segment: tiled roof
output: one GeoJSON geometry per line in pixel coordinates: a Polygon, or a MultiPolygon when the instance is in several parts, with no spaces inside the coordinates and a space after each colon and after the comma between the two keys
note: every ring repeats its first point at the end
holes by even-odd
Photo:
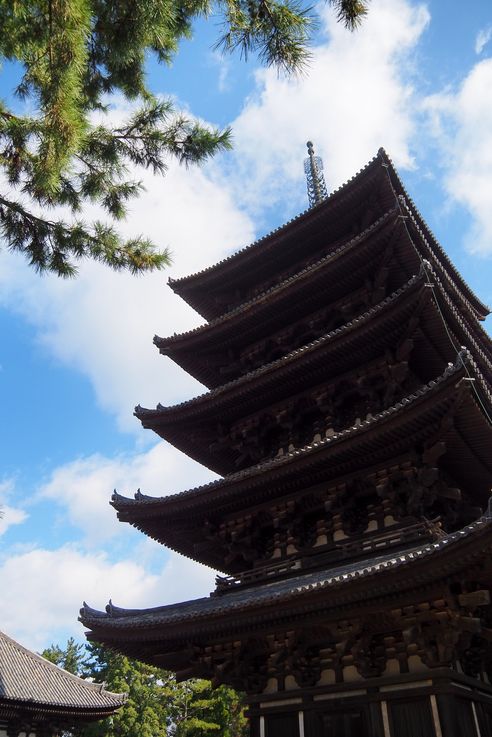
{"type": "MultiPolygon", "coordinates": [[[[80,619],[85,626],[95,630],[97,638],[97,628],[114,631],[131,629],[136,630],[163,625],[181,624],[200,620],[233,615],[248,609],[293,602],[309,593],[330,589],[338,589],[354,581],[364,579],[397,569],[408,568],[420,560],[441,557],[474,536],[483,535],[489,549],[492,545],[490,518],[483,517],[474,523],[435,542],[423,544],[397,553],[393,551],[363,560],[340,564],[331,568],[303,574],[295,577],[264,583],[257,583],[237,590],[231,589],[222,594],[171,605],[141,610],[126,610],[115,606],[110,602],[103,613],[85,604],[80,611],[80,619]]],[[[402,578],[392,575],[393,587],[401,587],[402,578]]],[[[435,577],[436,573],[431,573],[430,567],[426,565],[426,574],[435,577]]]]}
{"type": "MultiPolygon", "coordinates": [[[[489,314],[489,309],[474,293],[453,265],[444,250],[435,237],[407,192],[390,158],[382,147],[376,156],[362,169],[327,198],[314,207],[307,210],[252,244],[240,249],[216,264],[210,266],[200,272],[177,279],[168,281],[171,287],[199,311],[199,305],[207,312],[210,308],[202,304],[202,297],[198,297],[196,304],[190,293],[199,285],[204,285],[211,279],[218,279],[225,270],[241,268],[261,254],[265,257],[265,250],[283,249],[280,241],[286,238],[298,227],[304,227],[324,216],[325,210],[335,208],[342,202],[346,193],[355,192],[354,185],[365,180],[367,174],[379,165],[385,168],[388,174],[388,183],[401,207],[419,231],[428,252],[427,256],[446,273],[447,278],[457,285],[464,301],[476,316],[482,319],[489,314]]],[[[206,317],[218,316],[216,310],[211,308],[211,314],[206,317]]]]}
{"type": "MultiPolygon", "coordinates": [[[[237,318],[249,321],[254,320],[256,311],[261,310],[272,297],[276,299],[287,291],[288,295],[293,285],[300,285],[304,281],[312,282],[314,274],[355,248],[360,249],[361,245],[384,228],[390,227],[401,221],[398,214],[403,211],[411,219],[412,229],[423,246],[425,257],[432,259],[431,269],[435,275],[441,274],[440,282],[444,282],[445,288],[450,291],[462,311],[464,305],[472,316],[476,316],[476,310],[459,287],[465,285],[461,279],[452,278],[444,266],[453,268],[441,247],[434,241],[434,248],[439,247],[444,265],[438,259],[421,226],[409,204],[400,196],[394,206],[363,231],[318,260],[257,295],[206,323],[185,332],[166,337],[154,336],[154,342],[161,353],[173,356],[176,349],[180,349],[182,343],[189,351],[194,339],[204,337],[208,340],[220,338],[223,334],[238,329],[237,318]]],[[[490,336],[478,325],[472,324],[470,328],[476,331],[482,340],[490,344],[490,336]]],[[[416,253],[422,259],[422,249],[415,244],[411,232],[407,228],[408,238],[414,245],[416,253]]]]}
{"type": "Polygon", "coordinates": [[[393,303],[397,303],[400,297],[417,285],[422,285],[426,278],[425,270],[421,269],[420,273],[412,278],[395,292],[353,319],[329,332],[273,361],[263,364],[257,368],[241,376],[196,397],[168,407],[159,404],[155,410],[143,408],[139,405],[135,408],[135,415],[140,419],[160,413],[175,411],[180,408],[188,407],[229,393],[244,385],[248,386],[253,380],[268,374],[275,374],[280,369],[289,364],[297,362],[300,357],[317,351],[320,347],[336,338],[341,337],[348,333],[353,332],[365,323],[371,325],[375,317],[393,303]]]}
{"type": "MultiPolygon", "coordinates": [[[[320,271],[328,264],[346,255],[347,252],[360,247],[364,241],[374,234],[378,234],[383,228],[392,227],[398,222],[399,207],[395,205],[367,228],[315,262],[303,268],[299,271],[267,289],[254,297],[243,302],[226,312],[208,322],[183,333],[177,334],[164,338],[155,335],[154,342],[163,352],[174,344],[203,333],[208,334],[212,329],[216,334],[218,326],[224,326],[240,315],[249,316],[252,309],[261,308],[264,302],[273,296],[277,296],[290,290],[294,284],[304,280],[310,283],[314,274],[320,271]]],[[[235,319],[232,324],[236,325],[235,319]]]]}
{"type": "Polygon", "coordinates": [[[441,268],[447,265],[447,270],[453,275],[452,280],[448,273],[446,275],[450,281],[454,281],[460,285],[462,291],[466,293],[468,297],[466,301],[470,304],[473,303],[472,309],[483,317],[487,316],[490,312],[488,306],[479,299],[469,286],[461,275],[455,268],[444,250],[434,235],[412,199],[409,195],[391,159],[384,149],[380,147],[378,154],[387,165],[391,180],[396,184],[400,194],[399,198],[402,205],[405,209],[420,232],[432,255],[437,263],[441,262],[441,268]]]}
{"type": "Polygon", "coordinates": [[[380,151],[376,156],[348,180],[342,185],[333,191],[326,200],[324,200],[314,207],[308,208],[293,218],[252,243],[236,251],[219,262],[200,271],[177,279],[169,279],[170,286],[177,291],[180,287],[206,275],[212,274],[217,268],[235,261],[240,257],[246,253],[249,257],[254,252],[263,248],[266,242],[272,240],[273,236],[277,236],[291,228],[293,224],[302,222],[303,220],[310,219],[314,215],[320,214],[326,207],[327,203],[330,203],[351,187],[361,175],[376,165],[380,156],[380,151]]]}
{"type": "MultiPolygon", "coordinates": [[[[384,429],[385,423],[395,418],[408,418],[410,408],[442,391],[454,397],[456,393],[456,378],[466,376],[474,378],[484,400],[490,399],[490,394],[469,352],[465,350],[460,353],[454,365],[450,364],[442,375],[426,384],[384,411],[380,412],[356,425],[347,428],[330,436],[314,442],[304,447],[295,449],[275,458],[230,474],[223,478],[211,481],[201,486],[164,497],[150,497],[137,492],[134,501],[114,492],[112,502],[119,512],[131,508],[157,505],[169,508],[176,503],[183,511],[187,505],[208,500],[210,492],[219,492],[219,495],[229,495],[245,481],[253,483],[269,477],[269,472],[288,472],[288,466],[296,461],[312,457],[324,450],[340,444],[353,438],[362,437],[365,433],[377,428],[384,429]]],[[[473,382],[467,382],[463,386],[471,392],[473,382]]],[[[436,411],[434,403],[432,412],[436,411]]]]}
{"type": "MultiPolygon", "coordinates": [[[[418,285],[430,280],[433,284],[435,297],[439,299],[463,332],[461,338],[465,343],[488,376],[492,376],[492,343],[488,335],[477,322],[470,324],[462,316],[442,285],[441,281],[429,262],[424,261],[419,274],[413,277],[395,292],[365,312],[345,324],[307,344],[277,359],[209,391],[175,405],[167,406],[160,404],[154,409],[143,408],[139,404],[135,409],[135,415],[143,422],[144,426],[154,428],[161,422],[166,422],[200,413],[200,408],[209,406],[211,402],[237,402],[240,395],[247,394],[257,390],[259,379],[266,380],[277,375],[277,371],[297,362],[301,358],[317,352],[322,346],[330,344],[333,340],[347,336],[366,324],[372,327],[376,315],[383,312],[393,304],[398,304],[405,294],[418,285]]],[[[454,349],[458,350],[463,346],[457,345],[454,349]]]]}
{"type": "Polygon", "coordinates": [[[116,694],[105,690],[103,686],[81,679],[58,667],[44,658],[30,651],[0,631],[0,702],[26,702],[29,706],[38,705],[46,707],[58,707],[67,711],[98,712],[112,713],[126,701],[126,694],[116,694]]]}

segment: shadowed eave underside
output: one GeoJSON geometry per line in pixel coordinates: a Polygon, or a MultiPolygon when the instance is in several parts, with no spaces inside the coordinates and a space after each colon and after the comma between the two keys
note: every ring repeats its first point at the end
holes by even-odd
{"type": "Polygon", "coordinates": [[[195,274],[169,281],[171,288],[207,320],[217,318],[225,310],[217,305],[214,296],[220,293],[224,285],[233,282],[255,284],[259,271],[258,257],[261,262],[262,272],[268,271],[277,272],[282,270],[282,265],[291,249],[296,252],[296,247],[305,242],[308,232],[314,228],[327,227],[350,208],[351,199],[357,200],[379,180],[388,190],[384,198],[385,205],[381,214],[391,208],[396,200],[421,232],[432,251],[431,262],[435,261],[451,276],[479,319],[484,319],[489,313],[488,307],[477,297],[454,267],[407,193],[398,174],[386,152],[381,148],[376,156],[357,174],[318,205],[305,211],[289,222],[252,244],[238,251],[217,264],[195,274]]]}
{"type": "Polygon", "coordinates": [[[379,414],[343,431],[276,458],[193,489],[165,497],[150,497],[137,492],[135,499],[129,499],[115,493],[111,501],[121,521],[126,521],[152,538],[172,549],[227,573],[234,572],[223,565],[219,549],[196,553],[195,546],[206,533],[203,520],[211,513],[225,515],[287,495],[307,486],[327,482],[359,469],[369,469],[385,463],[391,457],[405,453],[416,444],[422,444],[439,435],[442,422],[452,412],[457,418],[452,429],[446,431],[450,438],[450,450],[446,463],[459,474],[459,467],[469,467],[465,484],[473,491],[480,506],[485,506],[488,498],[492,468],[491,445],[492,427],[480,404],[492,415],[492,406],[487,388],[470,358],[463,363],[460,357],[455,365],[448,368],[443,375],[379,414]],[[480,400],[475,399],[478,390],[480,400]]]}
{"type": "MultiPolygon", "coordinates": [[[[134,656],[143,653],[138,649],[149,644],[149,651],[159,655],[171,651],[179,643],[194,635],[203,636],[211,645],[219,636],[235,634],[239,636],[255,622],[261,622],[263,627],[271,621],[279,625],[283,618],[290,621],[295,617],[314,617],[322,612],[329,622],[330,615],[337,617],[337,608],[342,605],[347,612],[350,604],[360,607],[360,601],[370,607],[371,601],[383,596],[395,595],[395,607],[399,596],[403,597],[406,591],[421,587],[433,580],[445,585],[446,576],[469,567],[472,560],[487,559],[492,549],[492,524],[486,516],[474,523],[433,543],[427,543],[399,553],[387,553],[365,560],[337,565],[328,569],[303,574],[292,578],[264,583],[258,583],[236,590],[232,589],[222,594],[176,604],[141,610],[128,610],[109,604],[103,613],[85,604],[80,612],[80,620],[89,630],[89,639],[111,645],[134,656]]],[[[153,662],[151,657],[144,655],[143,659],[153,662]]]]}
{"type": "MultiPolygon", "coordinates": [[[[346,370],[354,355],[358,357],[356,366],[369,363],[402,331],[412,314],[417,314],[420,303],[431,302],[425,309],[425,325],[446,361],[452,361],[457,353],[442,325],[443,310],[460,343],[468,348],[486,378],[490,380],[492,376],[492,363],[489,358],[490,340],[478,342],[442,287],[429,264],[419,275],[409,280],[402,288],[347,324],[279,359],[207,393],[174,406],[166,407],[159,405],[154,409],[136,408],[135,413],[145,428],[151,429],[180,450],[217,473],[223,474],[235,471],[234,458],[226,451],[222,454],[212,453],[206,436],[216,431],[212,426],[198,435],[193,431],[205,423],[223,422],[255,411],[266,402],[281,401],[300,378],[315,385],[317,381],[331,379],[346,370]],[[427,287],[429,277],[434,283],[434,293],[427,287]],[[439,305],[430,297],[436,294],[439,305]]],[[[435,368],[435,376],[443,368],[435,368]]]]}

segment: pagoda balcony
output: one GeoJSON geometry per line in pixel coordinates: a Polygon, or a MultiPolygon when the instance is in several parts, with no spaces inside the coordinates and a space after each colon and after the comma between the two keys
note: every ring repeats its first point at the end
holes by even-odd
{"type": "Polygon", "coordinates": [[[434,519],[405,525],[400,524],[388,529],[333,545],[317,546],[306,554],[293,555],[292,557],[266,565],[259,566],[235,575],[224,576],[218,575],[215,580],[216,588],[212,595],[220,595],[232,589],[249,586],[258,582],[297,575],[302,571],[321,569],[342,562],[355,561],[372,553],[380,553],[389,549],[394,549],[396,554],[406,550],[415,543],[433,542],[447,536],[441,527],[439,517],[434,519]]]}

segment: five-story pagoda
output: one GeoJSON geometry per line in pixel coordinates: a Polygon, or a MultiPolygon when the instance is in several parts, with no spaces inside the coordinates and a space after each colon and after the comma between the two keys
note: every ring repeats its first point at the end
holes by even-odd
{"type": "Polygon", "coordinates": [[[176,671],[179,679],[199,675],[247,692],[252,737],[492,737],[492,605],[492,522],[486,512],[492,481],[492,343],[479,323],[489,313],[454,269],[409,198],[383,149],[360,173],[332,195],[325,198],[315,156],[310,149],[309,170],[313,207],[280,229],[203,272],[170,283],[172,288],[208,321],[189,333],[154,340],[159,349],[209,388],[205,394],[176,406],[135,410],[144,425],[223,477],[209,484],[164,498],[112,496],[119,517],[174,550],[222,571],[211,597],[153,609],[127,610],[110,605],[102,613],[85,605],[80,614],[90,638],[144,661],[176,671]]]}

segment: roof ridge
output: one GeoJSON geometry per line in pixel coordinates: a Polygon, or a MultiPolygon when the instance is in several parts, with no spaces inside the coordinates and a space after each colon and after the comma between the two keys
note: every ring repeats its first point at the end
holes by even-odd
{"type": "Polygon", "coordinates": [[[283,364],[289,363],[300,354],[305,354],[343,332],[348,332],[359,324],[368,320],[390,303],[396,301],[399,296],[419,281],[427,278],[422,268],[418,274],[413,276],[403,285],[375,305],[343,325],[298,348],[275,360],[265,364],[247,373],[197,396],[174,405],[166,406],[158,404],[155,409],[144,408],[139,405],[135,407],[134,415],[140,418],[154,412],[184,407],[210,396],[216,396],[229,391],[232,387],[246,382],[259,375],[269,373],[273,368],[283,364]]]}
{"type": "Polygon", "coordinates": [[[141,494],[133,500],[120,494],[115,490],[111,499],[111,504],[118,503],[134,504],[136,500],[146,503],[160,503],[164,500],[175,500],[207,491],[212,488],[216,488],[246,477],[251,477],[270,469],[285,464],[309,451],[327,446],[342,438],[354,435],[370,426],[374,426],[377,422],[395,414],[436,388],[446,381],[449,377],[466,369],[471,354],[466,349],[458,354],[455,363],[447,366],[443,373],[420,387],[388,408],[379,412],[371,417],[331,435],[276,457],[248,467],[190,489],[161,497],[154,497],[141,494]]]}
{"type": "Polygon", "coordinates": [[[400,196],[401,203],[411,220],[413,226],[417,231],[420,237],[434,258],[438,269],[443,275],[460,300],[461,299],[476,320],[476,310],[452,277],[440,262],[433,250],[431,245],[428,241],[414,214],[406,201],[404,197],[400,196]]]}
{"type": "Polygon", "coordinates": [[[285,229],[293,223],[300,221],[308,214],[315,212],[317,210],[320,212],[333,197],[349,187],[361,174],[369,169],[376,161],[381,156],[379,152],[353,175],[338,187],[331,191],[328,197],[313,207],[308,207],[300,213],[266,234],[257,239],[250,244],[238,249],[231,254],[212,265],[192,274],[174,279],[169,276],[168,283],[172,290],[177,285],[184,284],[194,278],[210,272],[217,267],[231,261],[241,254],[251,249],[257,248],[266,240],[285,229]]]}
{"type": "MultiPolygon", "coordinates": [[[[429,247],[432,254],[433,250],[424,235],[417,221],[419,221],[427,232],[444,261],[456,275],[463,286],[476,300],[478,304],[490,313],[489,307],[478,297],[454,266],[446,252],[434,234],[412,198],[409,194],[391,158],[387,153],[382,146],[377,153],[388,163],[402,191],[403,197],[403,204],[411,216],[412,220],[417,228],[421,233],[423,238],[429,247]]],[[[463,294],[463,299],[468,303],[473,311],[476,312],[467,298],[463,294]]],[[[442,266],[443,271],[446,273],[446,269],[442,266]]]]}
{"type": "Polygon", "coordinates": [[[397,204],[387,211],[370,225],[358,234],[342,244],[326,255],[276,284],[215,318],[187,331],[164,338],[154,335],[154,343],[160,350],[162,345],[175,342],[201,332],[205,332],[221,323],[226,322],[234,316],[261,302],[273,293],[284,291],[293,282],[300,278],[304,279],[309,275],[354,246],[382,225],[383,222],[389,220],[391,215],[399,209],[397,204]]]}
{"type": "Polygon", "coordinates": [[[478,321],[472,326],[468,324],[459,312],[456,306],[447,293],[439,278],[439,274],[433,266],[429,262],[424,260],[423,264],[426,264],[426,268],[432,272],[432,276],[438,285],[439,291],[459,324],[476,351],[485,363],[490,369],[492,374],[492,361],[479,344],[472,331],[478,327],[484,334],[490,343],[491,340],[487,333],[481,327],[478,321]]]}
{"type": "MultiPolygon", "coordinates": [[[[87,690],[102,693],[107,696],[123,702],[125,694],[108,691],[104,686],[104,683],[95,683],[74,674],[52,662],[40,654],[29,649],[2,631],[0,631],[0,640],[8,643],[13,649],[34,662],[39,663],[42,667],[47,669],[60,678],[76,684],[87,690]]],[[[1,697],[8,699],[8,696],[1,697]]]]}

